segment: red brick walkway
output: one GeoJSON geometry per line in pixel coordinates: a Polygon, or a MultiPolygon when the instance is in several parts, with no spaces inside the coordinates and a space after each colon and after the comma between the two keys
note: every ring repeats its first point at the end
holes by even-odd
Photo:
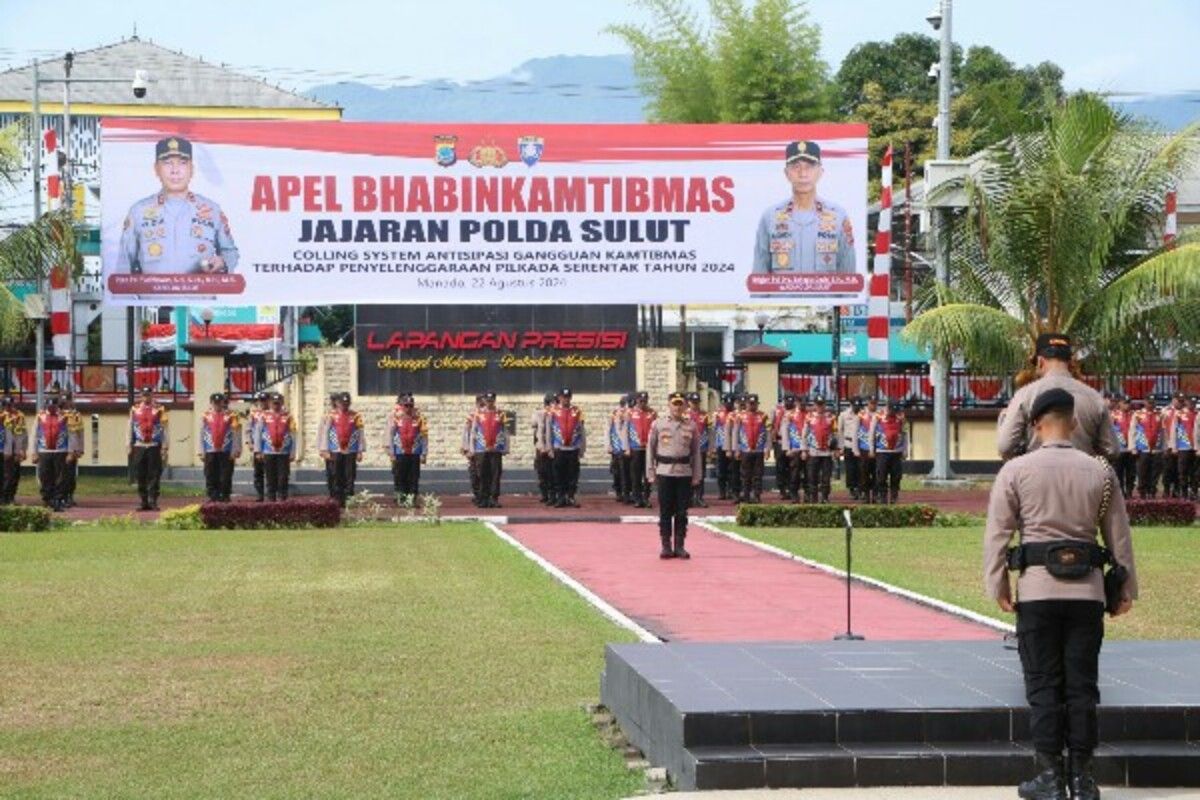
{"type": "MultiPolygon", "coordinates": [[[[826,640],[845,630],[845,583],[834,576],[701,529],[691,530],[686,544],[693,557],[688,561],[660,560],[656,524],[565,523],[503,526],[510,534],[651,632],[666,640],[703,641],[826,640]]],[[[874,640],[935,640],[998,639],[1002,634],[995,629],[856,583],[853,589],[854,631],[874,640]]]]}

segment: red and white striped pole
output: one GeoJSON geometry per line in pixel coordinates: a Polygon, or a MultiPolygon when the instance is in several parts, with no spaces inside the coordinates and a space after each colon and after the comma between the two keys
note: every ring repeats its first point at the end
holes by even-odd
{"type": "Polygon", "coordinates": [[[1165,218],[1163,238],[1164,247],[1167,249],[1173,249],[1175,245],[1178,231],[1177,226],[1177,193],[1175,189],[1172,189],[1167,192],[1165,204],[1165,218]]]}
{"type": "Polygon", "coordinates": [[[58,164],[57,149],[57,135],[55,129],[51,128],[44,132],[43,173],[46,177],[46,188],[48,200],[47,208],[52,209],[58,208],[61,203],[62,195],[62,182],[58,164]]]}
{"type": "MultiPolygon", "coordinates": [[[[49,277],[49,307],[52,349],[56,357],[69,358],[71,346],[71,305],[69,269],[59,264],[51,269],[49,277]]],[[[47,208],[52,210],[62,208],[62,178],[59,168],[57,134],[52,128],[45,131],[43,136],[44,150],[43,173],[46,177],[47,208]]]]}
{"type": "Polygon", "coordinates": [[[875,244],[875,251],[872,274],[869,285],[867,330],[868,336],[868,356],[871,360],[890,361],[889,337],[890,329],[890,281],[892,213],[892,169],[893,151],[890,144],[881,161],[881,184],[880,207],[875,244]]]}

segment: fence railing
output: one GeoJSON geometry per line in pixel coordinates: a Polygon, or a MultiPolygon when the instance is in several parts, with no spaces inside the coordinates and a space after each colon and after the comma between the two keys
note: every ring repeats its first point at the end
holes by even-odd
{"type": "MultiPolygon", "coordinates": [[[[838,396],[843,399],[849,397],[875,398],[880,401],[896,401],[915,408],[932,406],[933,388],[927,367],[866,370],[850,366],[841,368],[838,396]]],[[[1084,375],[1083,380],[1097,390],[1123,394],[1138,402],[1152,396],[1161,402],[1180,392],[1191,396],[1200,394],[1200,368],[1183,368],[1174,370],[1154,370],[1136,374],[1084,375]]],[[[992,408],[1006,405],[1014,392],[1014,376],[974,374],[963,370],[952,370],[948,376],[950,404],[954,408],[992,408]]],[[[779,394],[832,397],[834,393],[831,370],[810,365],[780,364],[779,394]]],[[[709,386],[722,392],[737,392],[743,389],[745,364],[738,362],[688,362],[684,368],[709,386]]]]}
{"type": "MultiPolygon", "coordinates": [[[[78,397],[88,399],[121,399],[128,395],[131,380],[135,393],[150,387],[162,400],[176,400],[193,396],[194,372],[191,363],[135,365],[131,374],[125,361],[102,361],[76,365],[73,370],[65,366],[52,366],[44,370],[43,387],[56,391],[70,391],[78,397]]],[[[234,398],[245,399],[262,390],[274,386],[303,371],[301,363],[295,360],[276,360],[260,363],[226,367],[226,389],[234,398]]],[[[0,359],[0,380],[4,391],[20,400],[32,399],[36,392],[36,367],[33,359],[0,359]]]]}

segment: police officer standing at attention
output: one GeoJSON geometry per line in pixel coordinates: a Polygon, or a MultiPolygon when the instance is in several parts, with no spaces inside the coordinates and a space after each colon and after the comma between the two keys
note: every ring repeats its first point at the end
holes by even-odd
{"type": "MultiPolygon", "coordinates": [[[[251,408],[248,415],[247,432],[247,438],[250,449],[253,472],[253,486],[255,490],[257,502],[263,502],[265,495],[265,465],[260,451],[261,437],[258,427],[263,416],[269,408],[270,395],[264,391],[259,391],[255,397],[258,405],[251,408]]],[[[327,487],[329,482],[327,470],[327,487]]]]}
{"type": "Polygon", "coordinates": [[[688,521],[688,509],[692,489],[700,484],[703,468],[703,456],[700,449],[699,436],[694,424],[686,412],[685,398],[683,392],[673,392],[669,397],[670,414],[665,418],[656,418],[650,428],[644,474],[648,483],[657,481],[659,500],[659,525],[661,544],[660,558],[691,558],[684,546],[688,521]]]}
{"type": "MultiPolygon", "coordinates": [[[[332,497],[337,500],[340,506],[345,507],[347,498],[353,495],[356,477],[357,463],[362,460],[365,449],[364,425],[361,415],[350,408],[351,398],[349,392],[341,392],[338,397],[337,409],[328,414],[322,422],[318,432],[319,452],[321,457],[332,466],[333,476],[332,497]]],[[[282,396],[276,394],[277,398],[281,404],[282,396]]]]}
{"type": "Polygon", "coordinates": [[[688,407],[687,415],[695,425],[700,447],[702,468],[700,482],[696,485],[692,494],[691,505],[699,507],[708,507],[705,498],[705,475],[707,467],[707,460],[711,444],[711,421],[708,413],[701,408],[701,395],[697,392],[690,392],[687,396],[688,407]]]}
{"type": "Polygon", "coordinates": [[[1078,425],[1073,429],[1071,441],[1074,446],[1089,455],[1102,455],[1111,459],[1118,455],[1118,445],[1112,427],[1107,404],[1099,392],[1074,377],[1070,369],[1072,351],[1069,337],[1059,333],[1043,333],[1036,339],[1034,364],[1040,377],[1015,392],[1001,419],[998,431],[998,450],[1004,460],[1038,448],[1039,444],[1030,426],[1030,411],[1035,400],[1043,392],[1051,388],[1063,388],[1074,396],[1078,425]]]}
{"type": "Polygon", "coordinates": [[[76,451],[82,449],[82,445],[77,442],[75,434],[69,429],[67,417],[61,412],[59,397],[52,393],[47,396],[46,407],[36,417],[31,461],[36,465],[43,503],[55,512],[65,511],[65,494],[68,483],[67,472],[75,458],[76,451]]]}
{"type": "Polygon", "coordinates": [[[211,501],[228,501],[235,460],[241,455],[241,431],[237,415],[230,412],[227,406],[227,397],[222,393],[215,393],[210,396],[210,409],[204,413],[201,419],[199,456],[203,464],[207,498],[211,501]]]}
{"type": "Polygon", "coordinates": [[[1098,741],[1098,659],[1104,632],[1105,592],[1101,568],[1108,554],[1129,573],[1118,598],[1111,598],[1109,611],[1116,617],[1129,611],[1138,592],[1129,525],[1124,500],[1112,470],[1104,460],[1085,454],[1073,445],[1078,416],[1075,395],[1063,387],[1049,387],[1035,398],[1026,413],[1041,447],[1003,465],[991,490],[984,544],[984,576],[986,590],[1004,612],[1017,613],[1017,637],[1039,774],[1019,786],[1019,796],[1030,800],[1098,800],[1099,794],[1092,772],[1092,756],[1098,741]],[[1007,569],[1020,570],[1014,597],[1007,569]],[[1019,534],[1019,546],[1007,552],[1012,535],[1019,534]],[[1106,554],[1096,542],[1097,527],[1107,548],[1106,554]],[[1064,745],[1069,754],[1068,770],[1063,765],[1064,745]]]}
{"type": "Polygon", "coordinates": [[[657,417],[657,412],[648,406],[649,396],[648,392],[640,391],[636,395],[636,403],[626,414],[627,422],[626,426],[625,451],[630,461],[630,472],[633,483],[632,492],[635,507],[646,508],[650,506],[649,494],[651,486],[647,479],[646,459],[650,430],[657,417]]]}
{"type": "Polygon", "coordinates": [[[815,141],[794,141],[787,145],[785,151],[785,175],[792,188],[791,198],[769,207],[763,214],[757,230],[753,262],[753,273],[852,273],[856,272],[853,227],[844,209],[827,200],[817,196],[817,185],[823,174],[821,148],[815,141]]]}
{"type": "Polygon", "coordinates": [[[837,427],[840,446],[845,466],[845,483],[852,500],[858,500],[860,495],[860,456],[857,446],[859,415],[862,403],[860,398],[855,397],[840,414],[837,419],[837,427]]]}
{"type": "Polygon", "coordinates": [[[496,392],[488,391],[482,394],[484,405],[473,414],[471,419],[469,439],[471,452],[477,460],[477,467],[479,472],[480,490],[477,505],[481,508],[500,508],[499,499],[503,458],[508,451],[507,417],[505,412],[496,408],[496,392]]]}
{"type": "Polygon", "coordinates": [[[128,452],[131,456],[141,502],[139,510],[156,510],[162,469],[168,455],[169,441],[167,431],[167,411],[154,401],[152,388],[146,386],[141,391],[141,401],[132,407],[130,413],[130,428],[128,452]]]}
{"type": "Polygon", "coordinates": [[[586,450],[586,431],[583,411],[572,403],[572,390],[565,387],[558,391],[558,403],[546,417],[544,438],[553,450],[553,466],[556,500],[555,507],[580,507],[576,498],[579,476],[579,464],[586,450]]]}
{"type": "Polygon", "coordinates": [[[542,408],[534,410],[531,416],[531,424],[533,431],[533,439],[535,458],[534,464],[537,477],[541,504],[551,505],[553,501],[552,451],[543,437],[545,430],[546,417],[555,403],[555,395],[551,393],[544,393],[542,408]]]}
{"type": "Polygon", "coordinates": [[[154,171],[162,185],[161,191],[135,202],[125,221],[118,254],[117,271],[152,274],[197,273],[226,273],[234,271],[238,262],[238,251],[231,234],[228,219],[215,202],[188,189],[193,173],[192,144],[182,137],[174,136],[160,140],[156,145],[154,171]]]}
{"type": "Polygon", "coordinates": [[[401,393],[390,417],[387,430],[385,450],[392,462],[393,486],[397,501],[409,496],[414,501],[419,492],[419,485],[421,466],[425,461],[428,445],[428,427],[424,416],[416,410],[414,396],[410,393],[401,393]]]}
{"type": "Polygon", "coordinates": [[[740,501],[744,503],[761,503],[761,497],[765,457],[771,442],[770,419],[766,413],[759,410],[759,399],[757,394],[748,394],[747,399],[747,410],[738,413],[733,426],[733,437],[735,453],[741,469],[741,494],[740,501]]]}
{"type": "Polygon", "coordinates": [[[716,454],[717,475],[719,500],[737,499],[736,465],[732,456],[730,428],[735,413],[735,400],[733,394],[725,394],[722,398],[722,406],[714,415],[712,429],[712,446],[716,454]]]}
{"type": "MultiPolygon", "coordinates": [[[[289,492],[290,466],[296,457],[296,434],[297,428],[294,418],[284,409],[282,393],[272,393],[271,398],[271,408],[263,414],[258,427],[260,438],[258,452],[264,463],[267,497],[269,501],[287,500],[289,492]]],[[[322,457],[328,457],[329,453],[322,453],[322,457]]]]}
{"type": "Polygon", "coordinates": [[[6,393],[0,401],[0,425],[3,435],[3,472],[0,478],[0,506],[14,503],[19,484],[21,464],[25,458],[28,445],[28,434],[23,412],[16,408],[13,397],[6,393]]]}

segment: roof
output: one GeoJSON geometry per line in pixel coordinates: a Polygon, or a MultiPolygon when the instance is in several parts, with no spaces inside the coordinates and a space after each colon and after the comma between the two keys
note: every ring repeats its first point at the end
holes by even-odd
{"type": "MultiPolygon", "coordinates": [[[[333,107],[236,72],[223,66],[210,63],[135,37],[118,43],[75,53],[72,71],[71,103],[105,105],[166,105],[188,107],[215,107],[299,109],[329,109],[333,107]],[[146,70],[149,82],[147,97],[140,101],[133,99],[131,88],[134,70],[146,70]],[[88,79],[118,80],[110,83],[87,83],[88,79]]],[[[0,101],[32,101],[32,65],[0,72],[0,101]]],[[[40,78],[63,78],[64,60],[60,59],[38,63],[40,78]]],[[[42,85],[42,102],[56,102],[62,97],[58,85],[42,85]]]]}

